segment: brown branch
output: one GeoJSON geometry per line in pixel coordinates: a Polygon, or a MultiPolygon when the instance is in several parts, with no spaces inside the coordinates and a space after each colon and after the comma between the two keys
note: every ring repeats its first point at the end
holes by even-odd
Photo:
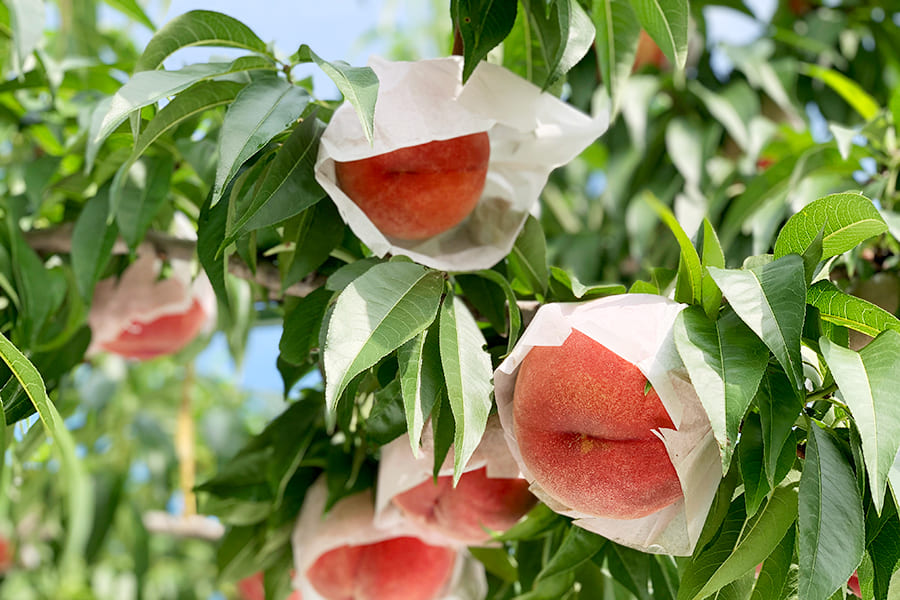
{"type": "MultiPolygon", "coordinates": [[[[269,263],[260,263],[257,267],[255,273],[241,261],[232,260],[228,262],[228,269],[231,274],[239,278],[256,283],[268,291],[270,299],[279,299],[286,295],[304,297],[322,285],[324,278],[314,273],[303,280],[294,284],[282,292],[281,287],[281,275],[277,267],[269,263]]],[[[31,248],[42,254],[70,254],[72,249],[72,239],[73,225],[69,223],[57,227],[30,231],[25,233],[25,239],[31,248]]],[[[144,242],[152,246],[159,257],[163,259],[193,260],[196,255],[196,241],[151,230],[147,232],[144,242]]],[[[118,255],[128,254],[131,250],[121,237],[114,242],[112,253],[118,255]]]]}

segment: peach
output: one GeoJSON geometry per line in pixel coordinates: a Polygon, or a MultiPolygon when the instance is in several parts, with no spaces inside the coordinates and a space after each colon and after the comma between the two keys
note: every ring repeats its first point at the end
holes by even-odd
{"type": "MultiPolygon", "coordinates": [[[[240,580],[237,585],[239,591],[244,600],[266,600],[264,584],[264,575],[261,571],[253,575],[240,580]]],[[[303,600],[299,591],[293,591],[285,600],[303,600]]]]}
{"type": "Polygon", "coordinates": [[[647,388],[647,379],[638,368],[581,332],[574,329],[561,346],[536,346],[529,351],[519,369],[513,396],[513,416],[515,432],[522,459],[536,481],[548,495],[576,510],[595,516],[617,519],[633,519],[650,515],[683,497],[680,481],[663,442],[655,435],[654,430],[674,427],[655,390],[647,388]]]}
{"type": "Polygon", "coordinates": [[[306,571],[307,580],[319,594],[328,600],[433,600],[441,593],[451,577],[456,559],[456,552],[449,548],[428,545],[414,537],[397,537],[374,543],[354,546],[340,546],[321,555],[306,571]]]}
{"type": "Polygon", "coordinates": [[[174,353],[182,349],[199,334],[204,325],[206,318],[205,310],[199,300],[194,300],[187,311],[162,316],[145,323],[133,319],[118,337],[101,343],[100,347],[106,351],[137,360],[146,360],[160,356],[174,353]]]}
{"type": "Polygon", "coordinates": [[[463,473],[455,489],[451,476],[440,476],[436,483],[430,479],[394,497],[392,501],[409,519],[423,523],[428,527],[439,531],[449,537],[466,543],[477,544],[490,540],[490,531],[504,531],[512,526],[535,505],[537,500],[528,490],[528,482],[522,479],[488,477],[486,467],[463,473]]]}
{"type": "Polygon", "coordinates": [[[388,237],[411,241],[427,239],[451,229],[463,221],[477,205],[484,187],[490,154],[490,141],[486,131],[474,134],[407,147],[364,159],[335,163],[337,182],[346,195],[362,210],[380,232],[388,237]]]}

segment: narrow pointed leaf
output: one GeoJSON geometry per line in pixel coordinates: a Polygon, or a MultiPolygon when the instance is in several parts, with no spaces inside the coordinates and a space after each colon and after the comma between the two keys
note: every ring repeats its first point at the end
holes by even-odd
{"type": "Polygon", "coordinates": [[[133,20],[142,24],[152,31],[156,31],[156,27],[144,11],[138,4],[136,0],[103,0],[110,6],[127,16],[133,20]]]}
{"type": "Polygon", "coordinates": [[[329,320],[323,349],[326,380],[325,394],[327,410],[333,412],[342,393],[352,379],[428,327],[436,316],[444,281],[440,273],[412,263],[391,262],[374,266],[347,286],[339,296],[329,320]]]}
{"type": "Polygon", "coordinates": [[[702,292],[701,284],[702,274],[702,268],[700,258],[691,241],[670,209],[659,201],[652,193],[646,192],[643,197],[660,218],[669,228],[675,236],[681,249],[679,280],[686,276],[687,281],[679,283],[689,290],[690,297],[676,298],[676,300],[690,304],[696,304],[701,300],[702,292]]]}
{"type": "Polygon", "coordinates": [[[856,82],[835,70],[812,64],[804,64],[800,66],[802,72],[825,83],[841,96],[864,120],[870,120],[877,114],[880,109],[877,101],[856,82]]]}
{"type": "Polygon", "coordinates": [[[752,571],[776,549],[783,538],[796,521],[798,510],[798,485],[794,483],[790,485],[778,487],[761,511],[756,519],[747,523],[739,541],[730,555],[719,567],[700,591],[694,596],[694,600],[699,600],[752,571]]]}
{"type": "Polygon", "coordinates": [[[858,353],[835,344],[823,336],[820,340],[822,353],[859,430],[862,441],[862,448],[874,503],[877,511],[881,511],[888,474],[900,447],[900,403],[898,397],[900,380],[900,333],[893,331],[885,331],[858,353]]]}
{"type": "Polygon", "coordinates": [[[216,203],[221,197],[227,184],[245,161],[251,157],[277,134],[283,131],[300,117],[311,98],[306,90],[278,78],[271,77],[257,80],[241,90],[226,113],[219,138],[219,160],[216,176],[212,204],[216,203]]]}
{"type": "Polygon", "coordinates": [[[628,0],[601,0],[594,2],[592,12],[596,35],[596,49],[598,63],[602,79],[606,86],[611,100],[611,111],[613,115],[617,114],[621,99],[624,84],[633,69],[637,45],[641,29],[637,17],[628,0]]]}
{"type": "Polygon", "coordinates": [[[453,296],[452,301],[448,298],[443,303],[440,315],[440,355],[446,383],[447,392],[455,423],[454,452],[454,483],[458,481],[466,464],[480,442],[485,429],[492,402],[491,393],[492,366],[490,356],[484,349],[486,343],[476,322],[460,297],[453,296]]]}
{"type": "Polygon", "coordinates": [[[398,351],[399,373],[408,434],[414,456],[418,457],[422,430],[434,406],[435,400],[441,392],[442,381],[441,360],[437,332],[433,330],[425,330],[401,346],[398,351]]]}
{"type": "Polygon", "coordinates": [[[822,231],[822,253],[821,260],[846,252],[865,240],[888,230],[888,226],[872,201],[860,194],[850,193],[841,193],[827,196],[811,202],[789,219],[780,232],[775,244],[775,256],[778,258],[790,253],[803,254],[822,231]]]}
{"type": "Polygon", "coordinates": [[[742,423],[740,442],[738,449],[738,461],[744,486],[744,494],[746,510],[749,517],[753,517],[771,489],[768,483],[764,466],[764,445],[762,428],[759,414],[750,412],[742,423]]]}
{"type": "Polygon", "coordinates": [[[0,335],[0,357],[20,384],[35,408],[59,456],[61,472],[66,488],[65,500],[68,523],[60,560],[60,566],[65,576],[79,578],[84,575],[80,571],[84,569],[83,558],[90,536],[93,508],[88,477],[76,455],[75,443],[56,407],[47,395],[45,384],[36,368],[4,335],[0,335]]]}
{"type": "Polygon", "coordinates": [[[560,0],[549,6],[542,0],[523,0],[522,3],[531,26],[531,34],[533,38],[533,47],[538,49],[541,61],[546,70],[542,81],[534,82],[546,90],[568,72],[589,50],[594,39],[594,28],[588,15],[576,0],[560,0]]]}
{"type": "Polygon", "coordinates": [[[267,54],[266,44],[250,29],[240,21],[221,13],[204,10],[194,10],[183,14],[170,21],[152,37],[135,66],[135,73],[157,69],[167,57],[182,48],[194,46],[215,46],[237,48],[267,54]]]}
{"type": "Polygon", "coordinates": [[[516,19],[517,9],[517,2],[497,0],[457,0],[454,18],[463,41],[463,53],[464,59],[463,82],[466,82],[481,60],[485,58],[491,50],[503,41],[511,31],[516,19]]]}
{"type": "Polygon", "coordinates": [[[71,260],[77,288],[83,299],[90,300],[99,277],[109,260],[117,234],[117,229],[114,223],[109,223],[107,217],[109,206],[109,187],[104,187],[92,198],[88,200],[77,220],[72,233],[72,247],[71,260]]]}
{"type": "Polygon", "coordinates": [[[715,322],[711,321],[700,307],[694,306],[681,311],[675,322],[674,337],[677,349],[690,375],[691,381],[709,417],[719,447],[724,473],[728,468],[741,421],[754,396],[766,369],[769,354],[767,348],[753,332],[739,319],[734,311],[728,310],[715,322]]]}
{"type": "Polygon", "coordinates": [[[642,26],[646,30],[669,60],[679,68],[684,68],[686,63],[688,47],[688,34],[689,8],[687,0],[630,0],[642,26]]]}
{"type": "Polygon", "coordinates": [[[354,67],[343,61],[325,61],[316,54],[307,46],[303,45],[298,52],[298,59],[304,61],[313,60],[319,67],[334,83],[345,99],[355,109],[368,141],[373,141],[375,107],[378,93],[379,81],[374,71],[369,67],[354,67]]]}
{"type": "Polygon", "coordinates": [[[864,520],[862,502],[856,484],[856,478],[847,460],[829,434],[814,422],[810,421],[805,463],[800,483],[798,533],[799,585],[799,597],[808,600],[826,600],[845,583],[861,562],[865,546],[864,520]]]}
{"type": "Polygon", "coordinates": [[[243,233],[275,224],[300,213],[316,203],[325,196],[325,192],[316,181],[313,169],[318,149],[318,142],[324,129],[324,124],[314,117],[307,117],[292,133],[275,155],[266,172],[263,180],[249,205],[237,218],[227,234],[222,246],[227,246],[243,233]]]}
{"type": "Polygon", "coordinates": [[[878,306],[866,300],[844,293],[832,283],[826,280],[820,280],[811,286],[807,292],[807,302],[818,310],[822,320],[855,330],[873,337],[886,330],[900,331],[900,321],[892,314],[878,306]]]}
{"type": "Polygon", "coordinates": [[[739,497],[732,501],[728,507],[726,516],[708,544],[701,547],[699,543],[692,559],[687,565],[683,574],[677,596],[677,600],[690,600],[696,597],[700,591],[719,567],[731,554],[740,537],[746,517],[743,498],[739,497]]]}
{"type": "Polygon", "coordinates": [[[785,600],[790,587],[788,581],[790,577],[795,547],[796,527],[790,527],[784,537],[779,544],[763,563],[754,588],[750,600],[785,600]]]}
{"type": "Polygon", "coordinates": [[[573,570],[588,561],[604,548],[607,542],[605,538],[579,527],[570,527],[559,548],[537,576],[537,580],[547,579],[573,570]]]}
{"type": "Polygon", "coordinates": [[[91,169],[100,147],[105,139],[135,111],[182,91],[199,82],[226,74],[259,69],[273,70],[274,66],[271,62],[260,57],[251,56],[239,58],[232,62],[211,63],[191,65],[175,71],[152,71],[137,73],[117,91],[113,97],[99,103],[92,115],[86,151],[86,169],[91,169]]]}
{"type": "Polygon", "coordinates": [[[114,212],[119,230],[126,243],[133,249],[140,243],[169,194],[169,188],[174,166],[173,158],[167,155],[162,157],[146,156],[131,164],[127,174],[123,175],[118,205],[110,201],[110,210],[114,212]]]}
{"type": "Polygon", "coordinates": [[[774,354],[797,389],[801,389],[803,385],[802,363],[800,353],[800,340],[805,313],[805,303],[806,291],[804,265],[801,256],[787,255],[770,263],[747,270],[726,270],[710,267],[709,272],[734,310],[749,327],[758,335],[774,354]]]}
{"type": "Polygon", "coordinates": [[[714,319],[720,308],[722,299],[722,293],[708,272],[708,267],[725,268],[725,260],[724,253],[716,233],[708,219],[704,218],[702,227],[703,237],[701,260],[703,271],[701,285],[702,305],[708,317],[714,319]]]}
{"type": "MultiPolygon", "coordinates": [[[[783,453],[784,446],[792,439],[792,429],[802,409],[801,397],[783,372],[772,370],[762,380],[756,400],[756,404],[759,408],[763,437],[763,455],[765,468],[770,486],[778,483],[775,479],[779,458],[783,453]]],[[[790,453],[796,453],[796,448],[789,448],[790,453]]]]}

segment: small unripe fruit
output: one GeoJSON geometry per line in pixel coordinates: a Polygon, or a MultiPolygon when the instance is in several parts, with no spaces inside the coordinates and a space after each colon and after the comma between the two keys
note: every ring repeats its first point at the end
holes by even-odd
{"type": "Polygon", "coordinates": [[[346,195],[361,209],[380,232],[387,237],[411,241],[427,239],[451,229],[462,222],[473,210],[481,197],[485,182],[490,154],[490,141],[486,131],[474,134],[407,147],[364,159],[335,163],[337,182],[346,195]]]}
{"type": "Polygon", "coordinates": [[[528,490],[529,483],[522,479],[488,477],[486,467],[463,473],[455,489],[451,476],[441,476],[436,483],[430,478],[417,486],[394,497],[392,501],[409,519],[419,522],[453,539],[470,544],[476,544],[488,541],[490,537],[489,531],[503,532],[511,527],[536,504],[536,499],[528,490]]]}
{"type": "Polygon", "coordinates": [[[323,554],[307,569],[306,577],[318,593],[328,600],[435,600],[445,587],[452,574],[456,558],[456,552],[449,548],[430,546],[414,537],[399,537],[371,544],[355,546],[341,546],[323,554]]]}
{"type": "Polygon", "coordinates": [[[650,515],[683,497],[680,481],[663,442],[653,431],[674,426],[655,390],[648,388],[647,379],[638,368],[581,332],[573,330],[561,346],[536,346],[529,351],[519,369],[514,392],[513,406],[515,433],[522,459],[537,483],[547,494],[575,510],[594,516],[617,519],[633,519],[650,515]]]}

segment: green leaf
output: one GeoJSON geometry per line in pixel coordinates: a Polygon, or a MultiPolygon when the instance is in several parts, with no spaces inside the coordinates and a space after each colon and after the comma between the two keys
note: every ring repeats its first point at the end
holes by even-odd
{"type": "Polygon", "coordinates": [[[758,414],[751,412],[747,416],[742,425],[740,443],[738,447],[738,459],[744,487],[745,504],[748,516],[755,515],[759,507],[770,491],[764,466],[764,445],[761,421],[758,414]]]}
{"type": "Polygon", "coordinates": [[[863,241],[887,231],[887,225],[872,201],[860,194],[850,193],[841,193],[827,196],[814,201],[806,206],[788,220],[778,237],[775,246],[775,258],[791,253],[803,254],[822,230],[822,261],[854,248],[863,241]]]}
{"type": "Polygon", "coordinates": [[[596,35],[595,45],[600,72],[611,100],[611,115],[617,115],[625,83],[633,69],[637,46],[640,34],[640,24],[628,0],[596,0],[593,5],[592,12],[596,35]]]}
{"type": "Polygon", "coordinates": [[[12,31],[14,54],[13,62],[20,75],[24,69],[25,60],[39,47],[42,39],[45,22],[44,0],[7,0],[7,8],[9,9],[10,23],[12,31]]]}
{"type": "Polygon", "coordinates": [[[860,298],[844,293],[828,280],[820,280],[811,286],[807,292],[807,302],[818,310],[821,318],[825,321],[850,328],[873,337],[886,330],[892,330],[900,332],[900,321],[895,316],[878,306],[860,298]]]}
{"type": "Polygon", "coordinates": [[[630,0],[642,26],[656,43],[669,60],[682,70],[686,64],[688,45],[689,6],[687,0],[630,0]]]}
{"type": "Polygon", "coordinates": [[[224,202],[211,208],[209,196],[201,209],[198,221],[197,244],[198,259],[207,275],[216,294],[218,301],[227,312],[231,312],[230,302],[226,285],[227,257],[224,253],[219,253],[219,244],[224,236],[227,216],[227,206],[224,202]]]}
{"type": "Polygon", "coordinates": [[[273,76],[256,80],[240,91],[226,113],[218,141],[219,161],[216,174],[212,203],[216,204],[224,192],[226,185],[243,164],[274,137],[300,118],[310,99],[308,91],[273,76]]]}
{"type": "Polygon", "coordinates": [[[900,387],[900,333],[888,330],[880,334],[858,353],[834,344],[824,337],[820,338],[821,351],[859,430],[873,501],[878,512],[882,510],[885,488],[889,471],[900,449],[900,405],[897,401],[897,393],[900,387]]]}
{"type": "Polygon", "coordinates": [[[701,282],[702,278],[702,270],[700,258],[690,239],[681,227],[672,211],[655,197],[651,192],[647,191],[643,193],[643,199],[669,228],[675,236],[681,249],[679,276],[679,287],[684,285],[688,291],[689,297],[675,297],[676,301],[692,304],[696,304],[700,302],[702,294],[701,282]],[[687,276],[687,281],[682,283],[682,275],[687,276]]]}
{"type": "Polygon", "coordinates": [[[59,457],[63,479],[66,489],[65,495],[67,519],[65,541],[60,560],[63,581],[78,582],[84,577],[83,557],[90,536],[93,506],[88,477],[76,455],[75,443],[64,422],[48,395],[40,374],[28,359],[4,336],[0,334],[0,356],[27,394],[53,442],[53,446],[59,457]]]}
{"type": "Polygon", "coordinates": [[[439,339],[441,362],[443,368],[447,392],[455,424],[454,451],[454,484],[458,481],[466,465],[482,438],[492,403],[492,378],[493,370],[490,356],[484,349],[486,343],[476,322],[462,299],[454,295],[444,301],[440,313],[439,339]]]}
{"type": "Polygon", "coordinates": [[[286,290],[292,285],[300,281],[324,263],[329,257],[332,250],[338,246],[344,237],[345,225],[333,203],[324,201],[313,206],[297,217],[296,235],[288,235],[286,226],[285,238],[294,244],[294,251],[282,256],[279,265],[282,269],[282,289],[286,290]]]}
{"type": "Polygon", "coordinates": [[[806,293],[804,265],[801,257],[791,254],[764,265],[747,270],[727,270],[710,267],[709,272],[737,314],[764,342],[782,365],[795,388],[801,389],[804,381],[800,351],[800,340],[805,313],[805,297],[806,293]]]}
{"type": "Polygon", "coordinates": [[[436,316],[443,288],[443,280],[440,272],[407,262],[391,262],[373,266],[347,286],[338,297],[328,325],[323,352],[326,382],[325,393],[327,411],[333,416],[339,398],[352,379],[426,329],[436,316]]]}
{"type": "Polygon", "coordinates": [[[688,84],[688,89],[701,100],[711,115],[726,129],[728,133],[741,148],[746,151],[750,150],[752,138],[749,127],[752,117],[759,113],[759,105],[758,96],[747,83],[742,80],[730,84],[726,87],[711,91],[695,80],[690,80],[688,84]]]}
{"type": "Polygon", "coordinates": [[[590,560],[603,549],[607,542],[605,538],[577,526],[570,526],[568,531],[559,548],[538,574],[536,580],[548,579],[576,569],[584,563],[590,560]]]}
{"type": "Polygon", "coordinates": [[[467,81],[481,60],[485,58],[491,50],[502,42],[508,36],[514,25],[517,13],[517,2],[500,0],[456,0],[455,7],[454,22],[463,40],[463,53],[464,59],[463,84],[467,81]]]}
{"type": "Polygon", "coordinates": [[[268,54],[266,44],[250,29],[238,20],[221,13],[203,10],[194,10],[183,14],[170,21],[151,38],[135,66],[135,73],[157,69],[164,60],[179,49],[194,46],[217,46],[244,49],[263,54],[268,54]]]}
{"type": "Polygon", "coordinates": [[[542,0],[521,0],[524,9],[531,27],[531,31],[540,53],[540,59],[546,69],[546,73],[542,81],[534,81],[545,90],[561,78],[576,64],[581,60],[590,48],[593,41],[595,32],[590,18],[576,0],[558,0],[549,6],[542,0]]]}
{"type": "Polygon", "coordinates": [[[298,60],[306,62],[313,60],[319,67],[335,84],[338,89],[355,110],[362,126],[368,141],[373,143],[374,121],[374,115],[379,85],[379,81],[374,71],[369,67],[354,67],[343,61],[324,61],[305,44],[300,47],[297,54],[298,60]]]}
{"type": "Polygon", "coordinates": [[[443,379],[438,333],[433,328],[420,333],[399,348],[398,353],[400,384],[411,448],[414,456],[419,457],[421,434],[427,419],[432,412],[437,397],[442,393],[443,379]]]}
{"type": "Polygon", "coordinates": [[[865,120],[870,120],[877,114],[880,109],[877,101],[858,84],[839,72],[818,65],[805,63],[800,65],[800,72],[821,81],[830,87],[836,92],[865,120]]]}
{"type": "Polygon", "coordinates": [[[127,16],[133,20],[142,24],[152,31],[156,31],[156,27],[143,10],[138,4],[136,0],[103,0],[110,6],[127,16]]]}
{"type": "MultiPolygon", "coordinates": [[[[648,591],[648,581],[651,576],[651,555],[609,542],[606,548],[605,556],[609,570],[615,581],[627,589],[640,600],[651,600],[648,591]]],[[[599,557],[595,557],[596,562],[599,557]]]]}
{"type": "Polygon", "coordinates": [[[799,597],[811,600],[826,600],[847,581],[862,560],[865,544],[864,520],[862,502],[856,484],[856,478],[847,460],[829,434],[813,421],[809,421],[805,464],[800,482],[798,531],[799,597]]]}
{"type": "Polygon", "coordinates": [[[517,239],[512,251],[508,257],[512,277],[517,278],[533,293],[546,293],[549,276],[549,272],[547,264],[547,255],[546,241],[543,229],[540,224],[533,216],[529,215],[522,230],[517,239]]]}
{"type": "Polygon", "coordinates": [[[492,282],[500,288],[505,298],[509,316],[509,329],[507,343],[507,354],[511,353],[519,336],[522,324],[521,312],[518,306],[516,296],[509,282],[498,272],[491,270],[480,270],[472,274],[492,282]]]}
{"type": "Polygon", "coordinates": [[[297,365],[301,364],[307,360],[312,349],[318,345],[318,334],[327,307],[334,293],[324,287],[320,287],[305,297],[299,299],[293,307],[287,311],[284,318],[282,334],[279,344],[279,350],[283,359],[292,364],[297,365]]]}
{"type": "Polygon", "coordinates": [[[550,266],[550,273],[551,278],[550,283],[553,295],[560,301],[586,300],[626,293],[626,287],[621,284],[603,284],[586,286],[572,274],[556,266],[550,266]]]}
{"type": "Polygon", "coordinates": [[[136,141],[131,157],[120,170],[127,170],[131,163],[141,155],[156,141],[167,132],[172,130],[189,120],[219,106],[230,104],[245,84],[231,81],[203,81],[186,90],[175,97],[158,112],[146,126],[136,141]]]}
{"type": "Polygon", "coordinates": [[[760,413],[763,435],[763,453],[765,469],[771,487],[777,483],[777,479],[779,459],[785,451],[792,455],[797,453],[793,443],[786,450],[785,446],[792,438],[793,426],[802,409],[801,396],[781,370],[770,370],[762,380],[756,400],[760,413]]]}
{"type": "Polygon", "coordinates": [[[699,592],[716,572],[720,566],[732,553],[740,537],[746,517],[743,498],[739,497],[731,502],[721,525],[707,544],[702,546],[698,544],[692,559],[687,565],[682,575],[681,584],[678,591],[678,600],[690,600],[698,596],[699,592]]]}
{"type": "Polygon", "coordinates": [[[724,253],[716,233],[708,219],[704,217],[702,229],[703,234],[701,260],[703,275],[701,282],[702,305],[708,317],[714,319],[720,309],[722,297],[722,293],[709,274],[708,267],[725,268],[725,260],[724,253]]]}
{"type": "Polygon", "coordinates": [[[314,116],[308,116],[295,129],[275,155],[267,169],[263,180],[250,203],[231,226],[222,245],[223,248],[248,231],[273,225],[298,214],[315,204],[325,196],[325,192],[315,179],[314,166],[318,149],[318,143],[325,125],[314,116]]]}
{"type": "Polygon", "coordinates": [[[127,174],[123,175],[118,204],[111,198],[110,209],[115,215],[119,230],[126,243],[133,249],[142,241],[153,220],[167,198],[170,191],[170,182],[174,169],[174,161],[170,154],[162,157],[145,156],[130,165],[127,174]]]}
{"type": "Polygon", "coordinates": [[[253,70],[274,70],[271,62],[260,57],[250,56],[239,58],[232,62],[210,63],[191,65],[175,71],[150,71],[137,73],[117,91],[112,98],[100,102],[92,114],[86,151],[86,169],[91,170],[100,147],[106,138],[120,125],[125,121],[132,112],[187,89],[197,83],[227,74],[253,70]]]}
{"type": "Polygon", "coordinates": [[[71,259],[76,285],[81,296],[89,302],[92,297],[95,285],[109,260],[118,233],[115,224],[110,224],[107,218],[109,207],[109,187],[104,187],[92,198],[87,201],[75,224],[72,234],[72,246],[71,259]]]}
{"type": "Polygon", "coordinates": [[[684,309],[675,320],[674,337],[677,349],[688,371],[693,385],[708,416],[718,444],[724,473],[728,470],[741,421],[758,388],[767,366],[769,353],[767,348],[753,332],[739,319],[734,311],[727,309],[717,321],[710,320],[699,306],[684,309]]]}
{"type": "Polygon", "coordinates": [[[701,599],[750,572],[776,549],[780,542],[796,520],[798,511],[798,496],[797,483],[776,488],[771,497],[756,519],[745,524],[740,539],[729,556],[718,568],[699,592],[694,595],[694,600],[701,599]]]}
{"type": "Polygon", "coordinates": [[[749,600],[785,600],[789,597],[787,593],[790,587],[789,580],[795,547],[796,527],[790,527],[780,543],[763,563],[751,596],[749,600]]]}

